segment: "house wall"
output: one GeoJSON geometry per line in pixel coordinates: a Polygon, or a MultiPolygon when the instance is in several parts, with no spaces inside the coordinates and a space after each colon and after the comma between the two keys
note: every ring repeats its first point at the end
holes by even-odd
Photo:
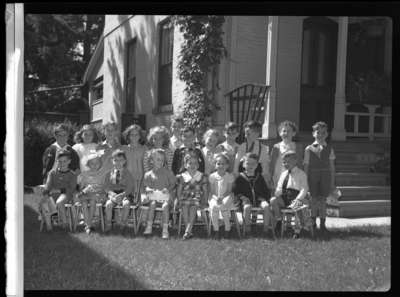
{"type": "Polygon", "coordinates": [[[301,67],[302,49],[302,25],[303,17],[283,16],[279,16],[278,41],[276,89],[276,123],[277,125],[282,121],[287,119],[299,124],[300,98],[301,67]]]}
{"type": "MultiPolygon", "coordinates": [[[[150,127],[162,124],[169,125],[169,118],[173,112],[168,112],[160,113],[155,110],[157,106],[158,64],[158,49],[159,45],[158,24],[168,16],[144,15],[127,16],[115,15],[107,15],[106,20],[104,46],[104,102],[103,107],[105,111],[104,120],[114,120],[119,122],[121,113],[125,111],[126,89],[125,71],[126,71],[127,49],[126,44],[135,37],[137,39],[136,46],[136,90],[135,113],[140,114],[146,114],[146,127],[150,127]]],[[[182,96],[182,82],[177,81],[177,73],[173,64],[174,71],[173,76],[173,106],[177,106],[182,96]]],[[[179,35],[175,29],[174,39],[174,57],[178,54],[177,46],[175,46],[179,41],[179,35]]]]}

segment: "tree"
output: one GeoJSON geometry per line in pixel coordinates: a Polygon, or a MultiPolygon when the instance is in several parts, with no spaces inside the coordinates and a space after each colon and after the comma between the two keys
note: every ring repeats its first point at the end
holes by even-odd
{"type": "MultiPolygon", "coordinates": [[[[104,22],[104,15],[76,15],[70,14],[66,15],[46,14],[27,14],[25,17],[25,71],[24,75],[25,85],[25,104],[28,109],[37,109],[41,104],[44,109],[48,104],[43,95],[38,95],[39,99],[33,97],[32,92],[36,92],[41,86],[45,85],[51,88],[71,85],[80,84],[84,72],[97,43],[102,33],[104,22]],[[37,100],[42,100],[39,104],[37,100]]],[[[62,102],[70,95],[64,95],[46,99],[53,101],[51,105],[56,106],[62,106],[62,102]]]]}
{"type": "Polygon", "coordinates": [[[183,116],[185,123],[196,128],[201,132],[204,132],[208,124],[208,119],[212,114],[215,109],[219,109],[212,92],[210,93],[207,88],[207,76],[213,69],[227,54],[222,37],[224,33],[222,27],[225,21],[224,16],[206,15],[179,15],[174,17],[175,24],[179,26],[180,30],[183,34],[184,40],[181,50],[178,66],[178,70],[179,78],[185,82],[186,86],[185,90],[186,96],[183,107],[183,116]]]}

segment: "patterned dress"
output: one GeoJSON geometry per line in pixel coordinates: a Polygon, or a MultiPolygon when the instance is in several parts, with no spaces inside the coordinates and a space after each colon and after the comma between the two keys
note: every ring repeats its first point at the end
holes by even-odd
{"type": "Polygon", "coordinates": [[[181,197],[178,197],[180,205],[193,206],[199,206],[202,199],[205,200],[203,189],[204,185],[207,185],[208,181],[207,180],[207,176],[201,172],[197,171],[194,176],[190,176],[189,172],[186,171],[181,174],[177,175],[178,187],[182,187],[181,197]]]}

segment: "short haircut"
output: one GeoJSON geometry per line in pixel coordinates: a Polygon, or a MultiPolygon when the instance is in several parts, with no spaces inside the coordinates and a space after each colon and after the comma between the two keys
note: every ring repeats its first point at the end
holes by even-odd
{"type": "Polygon", "coordinates": [[[87,125],[83,125],[81,129],[75,133],[74,138],[74,142],[77,143],[82,143],[83,141],[82,134],[86,131],[87,131],[91,130],[93,134],[93,138],[92,142],[97,143],[98,143],[99,139],[98,133],[97,129],[93,126],[89,124],[85,124],[87,125]]]}
{"type": "Polygon", "coordinates": [[[314,131],[322,129],[328,129],[328,125],[324,122],[320,121],[316,123],[312,126],[313,131],[314,131]]]}
{"type": "Polygon", "coordinates": [[[60,159],[62,157],[66,157],[70,159],[71,159],[71,155],[70,151],[69,151],[65,149],[61,149],[58,153],[57,155],[57,159],[60,159]]]}
{"type": "Polygon", "coordinates": [[[230,165],[230,159],[226,152],[220,152],[222,153],[218,153],[214,155],[214,159],[216,163],[217,161],[217,159],[222,158],[224,159],[226,164],[229,165],[230,165]]]}
{"type": "Polygon", "coordinates": [[[63,123],[59,124],[56,124],[53,129],[54,136],[55,134],[56,136],[59,132],[64,131],[68,133],[69,133],[69,129],[67,125],[63,123]]]}
{"type": "Polygon", "coordinates": [[[112,157],[113,159],[117,157],[123,157],[126,161],[127,159],[126,154],[123,150],[119,149],[117,149],[112,153],[112,157]]]}
{"type": "Polygon", "coordinates": [[[193,127],[189,126],[185,126],[181,131],[182,134],[187,132],[191,132],[194,136],[195,134],[195,129],[193,127]]]}
{"type": "Polygon", "coordinates": [[[220,132],[216,129],[209,129],[204,133],[203,138],[204,143],[205,143],[207,139],[213,135],[216,136],[217,140],[218,140],[217,143],[219,142],[220,136],[220,132]]]}
{"type": "Polygon", "coordinates": [[[146,141],[145,136],[145,131],[139,125],[135,124],[131,125],[125,129],[122,135],[123,135],[123,138],[129,145],[130,141],[130,133],[133,131],[137,131],[140,136],[139,141],[139,143],[143,145],[146,141]]]}
{"type": "Polygon", "coordinates": [[[152,128],[151,128],[149,132],[148,139],[147,137],[148,143],[151,148],[154,147],[154,138],[155,134],[160,133],[162,134],[163,142],[162,146],[165,148],[166,148],[169,146],[170,138],[169,132],[167,128],[164,126],[156,126],[152,128]]]}
{"type": "Polygon", "coordinates": [[[259,132],[260,132],[260,131],[262,127],[260,123],[256,121],[252,120],[248,120],[250,121],[245,122],[243,126],[243,128],[249,128],[253,130],[255,130],[259,132]]]}
{"type": "Polygon", "coordinates": [[[240,130],[240,126],[237,123],[233,122],[229,122],[225,124],[224,129],[226,131],[231,130],[235,130],[239,131],[240,130]]]}
{"type": "Polygon", "coordinates": [[[295,123],[291,121],[287,120],[286,120],[282,122],[281,122],[278,127],[278,131],[280,132],[284,127],[289,127],[291,128],[293,132],[297,132],[297,127],[295,123]]]}
{"type": "Polygon", "coordinates": [[[295,151],[291,150],[286,151],[284,154],[283,152],[282,159],[286,158],[290,158],[288,157],[292,158],[297,159],[297,155],[295,151]]]}
{"type": "Polygon", "coordinates": [[[244,159],[246,160],[250,158],[251,159],[253,159],[257,161],[259,160],[259,158],[258,154],[250,152],[249,152],[244,155],[244,159]]]}

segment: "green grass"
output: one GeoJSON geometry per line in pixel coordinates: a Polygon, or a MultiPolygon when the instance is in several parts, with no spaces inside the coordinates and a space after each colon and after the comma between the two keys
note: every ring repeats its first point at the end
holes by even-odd
{"type": "Polygon", "coordinates": [[[205,233],[197,229],[200,238],[183,241],[173,236],[167,241],[161,239],[156,228],[154,237],[147,239],[140,235],[136,237],[124,237],[118,234],[104,235],[96,233],[89,236],[84,233],[73,234],[62,231],[55,231],[51,233],[40,233],[36,209],[37,198],[26,193],[24,213],[24,278],[25,290],[47,289],[102,290],[132,290],[139,289],[162,290],[260,290],[355,291],[386,290],[390,289],[390,239],[391,233],[390,226],[368,227],[334,230],[329,237],[322,239],[279,239],[275,241],[258,237],[253,237],[241,240],[233,239],[217,241],[205,238],[205,233]]]}

